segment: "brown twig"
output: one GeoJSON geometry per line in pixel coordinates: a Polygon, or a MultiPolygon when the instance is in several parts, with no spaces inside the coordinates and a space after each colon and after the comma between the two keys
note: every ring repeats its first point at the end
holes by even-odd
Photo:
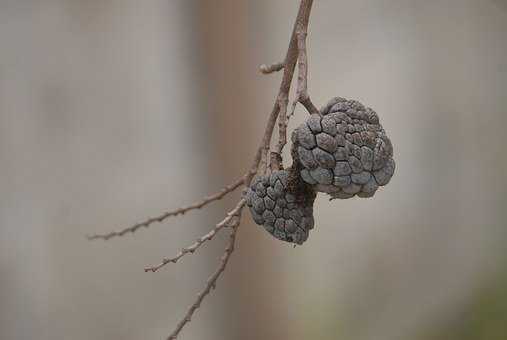
{"type": "MultiPolygon", "coordinates": [[[[303,39],[303,46],[300,38],[303,34],[305,40],[313,0],[302,0],[300,6],[300,10],[296,19],[291,40],[291,45],[293,49],[289,48],[286,59],[290,59],[291,64],[290,64],[293,76],[295,65],[299,58],[298,67],[298,94],[300,86],[301,79],[304,79],[306,85],[306,71],[307,67],[306,54],[306,48],[303,39]],[[304,48],[305,52],[302,59],[302,48],[304,48]],[[302,70],[305,70],[304,74],[302,74],[302,70]]],[[[279,137],[277,147],[275,151],[280,154],[287,142],[287,130],[288,118],[294,113],[292,112],[287,116],[288,96],[290,87],[290,83],[285,85],[283,81],[280,92],[277,98],[280,108],[280,115],[278,124],[279,128],[279,137]]],[[[291,76],[289,81],[293,81],[291,76]]],[[[285,65],[289,65],[288,61],[285,65]]]]}
{"type": "Polygon", "coordinates": [[[129,232],[132,233],[136,232],[140,227],[147,227],[156,222],[161,222],[170,217],[184,214],[189,211],[199,209],[212,202],[219,200],[245,183],[246,175],[245,175],[216,193],[206,197],[199,201],[190,205],[166,212],[159,216],[150,218],[144,221],[123,229],[105,234],[98,234],[87,236],[88,240],[93,240],[100,239],[107,240],[113,237],[122,236],[129,232]]]}
{"type": "Polygon", "coordinates": [[[211,289],[215,288],[217,280],[225,269],[232,253],[234,249],[236,237],[239,225],[239,216],[238,219],[238,224],[231,227],[232,231],[231,232],[229,241],[222,256],[220,260],[220,264],[216,270],[208,279],[204,288],[198,295],[196,300],[189,308],[185,316],[180,321],[177,325],[174,331],[169,335],[168,340],[175,340],[183,328],[187,323],[191,321],[191,318],[194,313],[200,306],[204,298],[210,293],[211,289]]]}
{"type": "Polygon", "coordinates": [[[268,65],[264,64],[260,65],[259,69],[262,74],[270,74],[276,72],[277,72],[283,69],[285,64],[284,62],[277,62],[279,63],[275,63],[268,65]]]}
{"type": "MultiPolygon", "coordinates": [[[[284,62],[283,75],[279,90],[272,110],[268,119],[264,134],[262,140],[252,163],[251,169],[256,172],[262,159],[265,163],[269,160],[268,153],[269,155],[270,144],[277,118],[279,121],[279,139],[277,147],[274,151],[280,154],[287,140],[286,135],[287,119],[286,115],[287,109],[287,99],[289,94],[290,88],[294,73],[295,67],[298,57],[298,44],[296,34],[296,30],[300,22],[307,26],[312,5],[314,0],[301,0],[298,12],[291,36],[289,45],[284,62]]],[[[248,185],[251,181],[254,175],[250,175],[246,180],[245,184],[248,185]]]]}
{"type": "Polygon", "coordinates": [[[212,230],[203,236],[197,239],[197,241],[191,245],[187,247],[182,249],[175,257],[171,258],[167,258],[163,259],[161,263],[157,265],[145,268],[144,271],[147,272],[156,272],[161,268],[169,263],[175,263],[182,257],[187,254],[191,254],[195,252],[199,247],[207,241],[211,240],[219,231],[225,227],[235,227],[239,226],[239,217],[243,208],[246,202],[242,198],[238,203],[235,208],[228,213],[227,214],[226,218],[217,224],[215,226],[212,230]]]}
{"type": "Polygon", "coordinates": [[[270,169],[271,171],[275,171],[283,169],[283,167],[281,155],[275,152],[271,152],[270,157],[270,169]]]}
{"type": "Polygon", "coordinates": [[[294,100],[292,103],[289,117],[293,116],[298,102],[304,106],[310,114],[315,114],[319,112],[318,110],[312,102],[308,93],[307,78],[308,80],[308,64],[306,42],[308,22],[297,22],[296,34],[298,50],[298,74],[296,95],[294,100]]]}

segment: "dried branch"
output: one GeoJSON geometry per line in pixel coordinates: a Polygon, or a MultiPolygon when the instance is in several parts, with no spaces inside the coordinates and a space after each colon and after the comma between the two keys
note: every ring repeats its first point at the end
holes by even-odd
{"type": "MultiPolygon", "coordinates": [[[[281,165],[281,152],[286,142],[287,113],[288,99],[290,88],[299,54],[297,34],[297,27],[307,27],[311,8],[314,0],[302,0],[299,9],[291,37],[288,49],[283,65],[283,75],[280,88],[266,126],[264,134],[253,161],[250,169],[245,178],[244,185],[248,186],[259,168],[267,168],[267,164],[262,164],[269,161],[268,159],[275,160],[273,163],[281,165]],[[268,157],[270,146],[275,124],[277,119],[279,119],[279,128],[280,132],[278,146],[275,153],[279,156],[268,157]]],[[[207,283],[203,291],[200,292],[195,302],[189,308],[186,315],[178,324],[176,328],[167,340],[174,340],[178,335],[186,324],[191,321],[192,315],[202,302],[204,298],[214,288],[218,278],[224,270],[234,248],[236,234],[240,222],[241,210],[245,202],[239,205],[237,218],[233,224],[229,243],[221,259],[221,263],[213,275],[208,278],[207,283]]],[[[180,258],[187,252],[191,252],[198,248],[207,239],[205,234],[202,241],[199,240],[188,248],[192,250],[185,250],[172,259],[168,259],[167,263],[172,261],[176,262],[180,258]]],[[[220,222],[208,235],[214,236],[219,229],[220,222]]],[[[264,69],[268,70],[268,66],[264,69]]]]}
{"type": "Polygon", "coordinates": [[[245,183],[246,175],[245,175],[216,193],[206,197],[199,201],[190,205],[166,212],[156,217],[153,217],[124,229],[104,234],[98,234],[87,236],[88,240],[102,239],[107,240],[113,237],[122,236],[129,232],[133,233],[142,227],[148,227],[155,222],[161,222],[170,217],[184,214],[189,211],[199,209],[212,202],[219,200],[245,183]]]}
{"type": "Polygon", "coordinates": [[[270,157],[270,170],[273,171],[277,171],[283,169],[283,167],[281,155],[275,152],[271,152],[270,157]]]}
{"type": "Polygon", "coordinates": [[[268,65],[264,64],[260,65],[259,69],[262,74],[269,74],[280,71],[281,70],[284,68],[284,62],[277,62],[279,63],[275,63],[268,65]]]}
{"type": "MultiPolygon", "coordinates": [[[[246,186],[250,185],[251,181],[260,168],[266,169],[268,160],[276,160],[274,163],[282,164],[281,152],[287,140],[286,135],[288,98],[296,64],[300,53],[297,35],[298,27],[307,27],[313,0],[301,0],[286,56],[283,63],[283,75],[279,91],[272,110],[269,116],[262,140],[258,148],[250,169],[245,178],[244,184],[246,186]],[[280,131],[278,145],[275,152],[278,156],[268,157],[272,137],[277,118],[279,121],[279,129],[280,131]]],[[[207,283],[203,291],[200,292],[194,304],[190,306],[185,316],[178,324],[176,328],[167,340],[174,340],[178,335],[186,324],[191,321],[192,315],[202,302],[204,298],[214,288],[218,278],[224,270],[234,248],[237,230],[239,226],[242,206],[241,206],[238,213],[237,224],[233,224],[229,243],[221,259],[221,262],[215,273],[208,278],[207,283]]],[[[203,242],[198,241],[188,248],[195,247],[196,250],[203,242]]]]}
{"type": "Polygon", "coordinates": [[[280,108],[278,123],[279,137],[277,147],[275,152],[281,155],[283,148],[287,142],[287,131],[288,119],[287,115],[288,97],[287,93],[281,93],[278,99],[280,108]]]}
{"type": "MultiPolygon", "coordinates": [[[[146,220],[124,229],[106,234],[98,234],[87,237],[91,240],[98,239],[107,240],[116,236],[122,236],[129,232],[133,233],[142,227],[148,227],[155,222],[161,222],[167,218],[173,216],[182,215],[189,211],[201,208],[214,201],[219,200],[242,185],[249,186],[254,176],[260,171],[283,168],[281,153],[287,141],[287,127],[288,119],[294,112],[297,102],[302,103],[310,113],[318,112],[311,101],[307,89],[307,70],[306,39],[308,22],[313,0],[301,0],[285,58],[283,62],[267,65],[261,65],[260,69],[262,73],[267,74],[283,70],[283,74],[279,90],[267,122],[263,136],[249,170],[245,175],[215,194],[206,197],[200,201],[146,220]],[[294,74],[296,63],[298,64],[298,82],[296,99],[292,104],[290,114],[287,115],[289,93],[294,74]],[[269,153],[275,125],[277,120],[279,131],[278,142],[273,152],[269,153]]],[[[155,272],[170,262],[174,263],[187,254],[193,253],[207,241],[211,240],[220,230],[226,227],[231,227],[230,238],[216,270],[208,279],[204,288],[198,295],[196,300],[189,308],[185,316],[177,325],[175,329],[167,339],[174,340],[186,324],[191,321],[191,317],[201,304],[203,300],[215,286],[218,279],[225,269],[233,251],[243,209],[246,203],[243,197],[221,222],[217,223],[214,228],[191,245],[183,249],[173,258],[164,259],[159,265],[145,268],[146,272],[155,272]]]]}
{"type": "Polygon", "coordinates": [[[219,231],[225,227],[239,227],[239,219],[242,209],[245,204],[245,200],[241,199],[238,203],[234,209],[227,213],[227,217],[217,224],[215,226],[213,229],[203,236],[197,239],[197,241],[191,245],[187,247],[182,249],[175,257],[171,258],[167,258],[163,259],[161,263],[157,265],[144,268],[145,272],[155,272],[164,266],[169,263],[175,263],[182,257],[187,254],[191,254],[195,252],[199,247],[207,241],[211,240],[219,231]]]}
{"type": "Polygon", "coordinates": [[[293,115],[298,102],[304,105],[307,110],[311,115],[319,112],[318,110],[312,102],[308,93],[307,85],[308,73],[308,64],[306,44],[307,31],[308,21],[306,22],[301,22],[297,23],[296,33],[298,50],[298,70],[297,89],[295,98],[291,105],[291,109],[289,114],[289,118],[293,115]]]}
{"type": "Polygon", "coordinates": [[[196,300],[189,308],[186,314],[183,319],[179,322],[175,329],[170,335],[167,339],[170,340],[175,340],[185,325],[186,324],[191,321],[191,318],[194,313],[200,306],[204,298],[210,293],[211,289],[215,288],[217,280],[225,269],[232,253],[234,249],[236,239],[236,235],[238,230],[239,224],[239,215],[237,225],[232,226],[232,230],[230,236],[229,242],[220,260],[220,264],[216,270],[208,279],[205,287],[198,295],[196,300]]]}
{"type": "MultiPolygon", "coordinates": [[[[292,81],[296,61],[301,58],[301,51],[303,46],[305,51],[303,62],[298,62],[298,70],[300,77],[298,77],[298,91],[301,77],[306,80],[306,71],[302,76],[302,63],[305,71],[307,69],[306,52],[304,41],[302,46],[300,46],[302,33],[304,33],[304,38],[305,40],[313,0],[302,0],[296,21],[294,27],[289,50],[287,53],[286,61],[286,65],[291,67],[292,76],[286,80],[292,81]]],[[[282,81],[280,92],[277,98],[277,101],[280,108],[280,115],[278,124],[279,128],[279,134],[278,143],[275,152],[281,154],[282,151],[287,142],[287,133],[286,131],[289,117],[293,115],[293,111],[287,116],[288,97],[290,86],[290,82],[287,84],[282,81]]]]}
{"type": "Polygon", "coordinates": [[[287,109],[287,102],[286,98],[288,98],[291,84],[293,78],[295,67],[298,57],[298,46],[296,34],[297,25],[301,22],[307,26],[312,5],[314,0],[301,0],[298,12],[291,36],[288,49],[284,61],[283,75],[280,87],[272,110],[269,116],[262,140],[251,165],[251,175],[246,179],[245,184],[248,185],[251,181],[259,166],[259,163],[261,168],[267,164],[260,164],[261,159],[264,163],[269,160],[268,153],[269,155],[270,144],[276,122],[280,113],[279,126],[279,141],[275,152],[280,154],[287,140],[286,135],[287,119],[286,115],[287,109]]]}

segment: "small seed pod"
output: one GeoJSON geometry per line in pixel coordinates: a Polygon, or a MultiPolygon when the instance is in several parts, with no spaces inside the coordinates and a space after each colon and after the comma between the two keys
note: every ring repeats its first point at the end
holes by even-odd
{"type": "Polygon", "coordinates": [[[365,108],[362,104],[357,101],[336,97],[331,100],[320,110],[319,114],[313,114],[292,133],[292,154],[294,161],[300,163],[300,175],[303,181],[311,185],[315,191],[327,193],[333,198],[346,199],[356,195],[360,197],[372,197],[378,188],[387,184],[393,175],[395,168],[392,145],[380,123],[376,112],[369,108],[365,108]]]}
{"type": "Polygon", "coordinates": [[[245,195],[253,220],[276,238],[283,241],[300,244],[307,240],[309,234],[309,230],[314,227],[313,208],[313,203],[315,198],[315,194],[307,184],[301,181],[297,173],[291,169],[285,170],[281,170],[275,171],[269,175],[259,176],[253,180],[245,195]]]}

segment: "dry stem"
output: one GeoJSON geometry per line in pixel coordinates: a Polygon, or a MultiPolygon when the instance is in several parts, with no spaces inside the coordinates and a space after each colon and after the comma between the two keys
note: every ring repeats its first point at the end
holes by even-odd
{"type": "Polygon", "coordinates": [[[315,114],[319,112],[318,110],[312,102],[308,93],[307,85],[308,71],[308,64],[306,44],[307,30],[308,21],[307,23],[302,22],[297,25],[296,33],[298,50],[298,73],[297,90],[295,98],[291,106],[291,110],[289,116],[290,117],[293,115],[297,104],[299,102],[304,105],[307,110],[310,114],[315,114]]]}
{"type": "Polygon", "coordinates": [[[246,174],[245,175],[216,193],[206,197],[199,201],[190,205],[166,212],[159,216],[150,218],[144,221],[123,229],[105,234],[98,234],[87,236],[88,240],[102,239],[107,240],[113,237],[122,236],[129,232],[133,233],[142,227],[148,227],[155,222],[161,222],[170,217],[184,214],[189,211],[199,209],[212,202],[219,200],[245,183],[246,174]]]}
{"type": "Polygon", "coordinates": [[[301,46],[301,33],[304,32],[304,38],[305,40],[313,0],[302,0],[296,21],[294,27],[288,52],[287,51],[285,72],[289,67],[291,74],[287,79],[283,79],[277,99],[278,105],[280,108],[280,116],[278,121],[279,131],[279,137],[277,146],[275,152],[281,154],[282,151],[287,142],[287,129],[288,119],[294,112],[287,116],[288,96],[296,62],[299,60],[298,67],[299,72],[298,81],[298,94],[301,87],[306,88],[307,76],[307,72],[302,73],[302,70],[307,70],[306,47],[303,39],[303,43],[301,46]],[[304,48],[304,59],[300,57],[304,48]]]}
{"type": "Polygon", "coordinates": [[[225,227],[239,227],[240,215],[245,204],[246,203],[244,199],[241,199],[238,203],[234,209],[227,213],[227,217],[217,224],[215,226],[212,230],[203,236],[197,239],[197,241],[191,245],[187,247],[182,249],[175,257],[171,258],[167,258],[163,259],[161,263],[157,265],[144,268],[145,272],[155,272],[164,266],[169,263],[175,263],[182,257],[187,254],[191,254],[195,252],[199,247],[207,241],[211,240],[219,231],[225,227]]]}
{"type": "Polygon", "coordinates": [[[231,232],[229,241],[222,256],[220,260],[220,264],[214,273],[207,280],[205,288],[199,293],[195,302],[191,305],[186,314],[177,325],[174,331],[170,335],[167,339],[170,340],[175,340],[185,325],[187,323],[191,321],[191,318],[194,313],[200,306],[204,298],[210,293],[211,289],[215,288],[217,280],[225,269],[232,253],[234,249],[237,231],[238,229],[239,223],[238,221],[238,225],[233,226],[231,232]]]}

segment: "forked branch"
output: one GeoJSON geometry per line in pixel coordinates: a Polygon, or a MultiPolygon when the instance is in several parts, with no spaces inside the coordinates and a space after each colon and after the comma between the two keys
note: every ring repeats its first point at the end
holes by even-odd
{"type": "Polygon", "coordinates": [[[185,325],[190,322],[192,317],[194,313],[200,306],[205,297],[209,294],[211,290],[215,288],[217,280],[225,269],[232,253],[234,250],[235,242],[239,223],[238,221],[238,225],[232,227],[232,230],[230,236],[229,241],[222,256],[220,260],[220,264],[216,270],[208,279],[204,288],[198,295],[196,300],[190,307],[185,315],[180,321],[177,325],[174,331],[169,335],[168,340],[175,340],[185,325]]]}
{"type": "Polygon", "coordinates": [[[161,263],[157,265],[144,268],[145,272],[156,272],[161,268],[169,263],[176,263],[179,259],[187,254],[192,254],[201,246],[207,241],[211,240],[219,231],[225,227],[239,227],[240,215],[245,204],[245,200],[241,199],[238,203],[235,208],[228,213],[225,219],[215,225],[213,229],[203,236],[197,239],[197,241],[191,245],[187,247],[182,249],[175,257],[163,259],[161,263]]]}
{"type": "MultiPolygon", "coordinates": [[[[287,117],[288,98],[296,64],[298,59],[301,55],[299,46],[305,47],[298,42],[297,32],[302,26],[306,33],[313,0],[301,0],[286,56],[283,63],[279,63],[260,68],[263,73],[270,73],[276,70],[281,70],[283,64],[283,74],[280,88],[266,126],[263,137],[256,153],[249,172],[246,176],[244,184],[248,187],[255,174],[257,174],[259,169],[266,169],[268,160],[274,160],[272,164],[276,164],[278,167],[282,166],[281,152],[287,141],[286,132],[288,118],[287,117]],[[270,144],[277,118],[279,122],[279,138],[278,143],[273,155],[269,155],[270,144]],[[266,163],[261,165],[261,160],[266,163]]],[[[240,202],[238,215],[236,220],[237,224],[233,224],[229,242],[221,259],[221,263],[214,274],[209,278],[203,291],[200,292],[196,300],[189,308],[185,316],[178,324],[176,328],[167,340],[175,340],[183,328],[190,320],[195,311],[200,305],[205,297],[215,285],[218,278],[224,270],[234,248],[237,230],[238,230],[241,216],[241,210],[244,204],[240,202]]],[[[198,241],[188,248],[196,250],[203,242],[198,241]]],[[[302,66],[299,66],[301,77],[298,78],[298,84],[301,78],[306,79],[307,73],[301,71],[302,66]]],[[[176,261],[184,255],[187,249],[176,256],[172,261],[176,261]]],[[[216,231],[212,230],[212,235],[216,235],[216,231]]],[[[303,63],[307,63],[305,58],[303,63]]],[[[168,262],[172,262],[169,258],[168,262]]]]}
{"type": "MultiPolygon", "coordinates": [[[[90,240],[100,239],[107,240],[114,237],[136,232],[140,227],[148,227],[155,222],[161,222],[172,216],[182,215],[189,211],[199,209],[215,201],[219,200],[241,186],[248,187],[255,175],[268,169],[268,161],[271,168],[278,169],[283,167],[281,153],[287,142],[287,125],[289,117],[293,114],[298,101],[302,103],[310,114],[318,112],[310,99],[307,89],[307,70],[306,39],[308,23],[313,0],[301,0],[291,36],[288,49],[284,61],[268,65],[261,65],[260,69],[262,73],[267,74],[283,70],[283,74],[280,87],[266,125],[264,133],[249,170],[244,176],[227,186],[218,192],[190,205],[175,210],[169,211],[159,216],[151,218],[124,229],[104,234],[99,234],[88,236],[90,240]],[[297,92],[289,114],[287,114],[289,94],[297,62],[298,68],[297,92]],[[278,119],[278,142],[270,154],[270,147],[274,129],[278,119]]],[[[225,269],[234,249],[236,237],[240,223],[243,209],[246,203],[243,197],[221,222],[217,223],[214,228],[191,245],[181,250],[175,257],[163,259],[161,263],[155,266],[145,268],[145,271],[155,272],[170,262],[174,263],[187,254],[191,254],[216,235],[219,231],[227,227],[231,229],[229,241],[220,260],[220,264],[216,270],[208,279],[204,288],[198,295],[195,301],[188,309],[186,314],[168,338],[168,340],[175,340],[183,328],[191,319],[203,300],[215,286],[218,279],[225,269]]]]}

